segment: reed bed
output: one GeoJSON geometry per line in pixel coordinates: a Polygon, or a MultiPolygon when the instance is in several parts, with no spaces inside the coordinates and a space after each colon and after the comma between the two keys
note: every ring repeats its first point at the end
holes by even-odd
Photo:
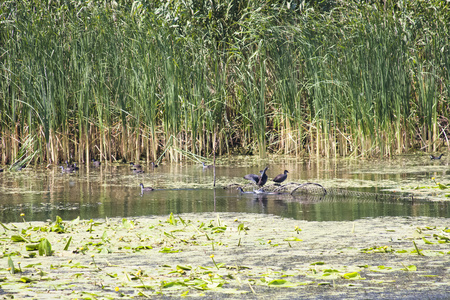
{"type": "Polygon", "coordinates": [[[0,73],[0,145],[1,164],[50,162],[55,163],[70,159],[87,162],[94,158],[107,161],[144,159],[148,162],[164,159],[176,161],[192,157],[239,153],[264,156],[268,153],[333,157],[342,156],[388,156],[416,150],[432,152],[449,148],[450,46],[449,5],[442,1],[390,2],[380,5],[348,1],[312,5],[261,1],[217,1],[200,4],[196,1],[172,1],[170,6],[160,2],[120,1],[112,3],[66,1],[5,1],[0,6],[0,73]]]}

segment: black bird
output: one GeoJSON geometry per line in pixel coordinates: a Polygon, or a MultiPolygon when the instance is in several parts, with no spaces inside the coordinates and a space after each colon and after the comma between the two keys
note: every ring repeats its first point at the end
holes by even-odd
{"type": "Polygon", "coordinates": [[[267,166],[262,172],[261,170],[261,176],[259,180],[256,184],[261,187],[265,185],[268,179],[268,177],[266,173],[266,172],[268,168],[267,166]]]}
{"type": "Polygon", "coordinates": [[[62,171],[62,172],[71,173],[76,171],[76,169],[72,166],[68,166],[65,168],[62,166],[60,166],[60,167],[62,171]]]}
{"type": "Polygon", "coordinates": [[[99,167],[101,164],[101,162],[94,159],[92,159],[93,166],[95,167],[99,167]]]}
{"type": "Polygon", "coordinates": [[[440,158],[444,155],[442,154],[439,156],[430,155],[430,159],[433,160],[437,160],[442,159],[440,158]]]}
{"type": "Polygon", "coordinates": [[[151,162],[151,166],[152,168],[156,168],[159,166],[153,162],[151,162]]]}
{"type": "Polygon", "coordinates": [[[154,189],[151,187],[143,187],[145,186],[141,183],[140,182],[141,192],[142,193],[149,191],[153,191],[154,189]]]}
{"type": "Polygon", "coordinates": [[[4,171],[3,169],[0,169],[0,173],[4,171]]]}
{"type": "Polygon", "coordinates": [[[207,165],[203,162],[201,162],[203,167],[203,169],[211,168],[214,166],[212,165],[207,165]]]}
{"type": "MultiPolygon", "coordinates": [[[[250,181],[254,182],[256,185],[260,179],[260,176],[255,174],[248,174],[243,177],[243,178],[250,181]]],[[[262,172],[261,170],[260,172],[262,172]]]]}
{"type": "Polygon", "coordinates": [[[286,170],[285,169],[283,174],[281,174],[277,175],[272,181],[276,183],[281,183],[287,179],[287,173],[290,173],[286,170]]]}
{"type": "Polygon", "coordinates": [[[76,163],[70,164],[69,163],[67,160],[65,162],[67,167],[63,170],[71,169],[72,171],[76,170],[80,170],[79,169],[76,165],[76,163]]]}
{"type": "Polygon", "coordinates": [[[135,174],[139,174],[144,173],[144,171],[140,169],[132,169],[132,172],[135,174]]]}
{"type": "Polygon", "coordinates": [[[132,162],[130,162],[130,165],[133,170],[143,169],[141,168],[143,167],[139,164],[135,164],[132,162]]]}

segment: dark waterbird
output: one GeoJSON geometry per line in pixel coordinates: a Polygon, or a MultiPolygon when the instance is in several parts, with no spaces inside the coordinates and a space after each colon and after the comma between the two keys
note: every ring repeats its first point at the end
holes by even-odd
{"type": "Polygon", "coordinates": [[[442,154],[439,156],[430,155],[430,159],[433,160],[437,160],[442,159],[440,158],[444,155],[442,154]]]}
{"type": "Polygon", "coordinates": [[[203,169],[212,168],[213,168],[213,165],[207,165],[203,162],[201,162],[203,167],[203,169]]]}
{"type": "Polygon", "coordinates": [[[79,170],[79,167],[76,166],[76,163],[70,164],[69,163],[66,159],[65,164],[66,162],[66,168],[63,170],[66,170],[67,173],[67,170],[70,170],[70,172],[77,170],[79,170]]]}
{"type": "Polygon", "coordinates": [[[256,184],[261,187],[265,185],[268,179],[268,177],[266,173],[266,172],[268,168],[267,166],[262,172],[261,170],[261,176],[259,180],[256,184]]]}
{"type": "Polygon", "coordinates": [[[0,169],[0,173],[4,171],[4,169],[0,169]]]}
{"type": "Polygon", "coordinates": [[[272,181],[276,183],[281,183],[287,179],[287,173],[290,173],[286,170],[285,169],[283,174],[281,174],[277,175],[272,181]]]}
{"type": "Polygon", "coordinates": [[[61,169],[64,174],[64,172],[69,173],[71,173],[76,171],[77,169],[74,168],[74,166],[67,166],[65,169],[64,166],[60,166],[61,169]]]}
{"type": "Polygon", "coordinates": [[[101,164],[101,162],[94,159],[92,159],[93,166],[95,167],[99,167],[101,164]]]}
{"type": "Polygon", "coordinates": [[[151,187],[144,187],[143,183],[140,183],[141,191],[141,193],[151,191],[155,190],[151,187]]]}
{"type": "MultiPolygon", "coordinates": [[[[251,181],[256,184],[257,184],[260,179],[260,176],[255,174],[248,174],[243,177],[243,178],[247,180],[251,181]]],[[[260,174],[262,171],[261,169],[260,174]]]]}
{"type": "Polygon", "coordinates": [[[142,169],[142,166],[139,164],[135,164],[132,162],[130,162],[130,165],[133,170],[137,170],[142,169]]]}
{"type": "Polygon", "coordinates": [[[268,168],[267,166],[264,170],[260,170],[260,174],[262,175],[250,174],[248,174],[243,177],[243,178],[252,182],[261,187],[266,183],[268,178],[267,177],[266,172],[268,168]]]}

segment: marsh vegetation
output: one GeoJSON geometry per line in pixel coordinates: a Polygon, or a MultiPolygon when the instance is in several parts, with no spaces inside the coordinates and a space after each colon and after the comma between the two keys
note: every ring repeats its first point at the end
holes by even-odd
{"type": "Polygon", "coordinates": [[[47,223],[28,222],[23,215],[23,222],[3,225],[1,235],[5,263],[0,269],[2,290],[5,295],[46,299],[53,296],[66,299],[81,298],[131,299],[200,296],[231,299],[253,296],[264,299],[301,297],[314,300],[318,294],[331,299],[339,299],[344,295],[353,299],[382,298],[402,298],[412,295],[421,298],[438,299],[450,284],[450,275],[445,267],[449,259],[450,230],[443,218],[383,218],[359,220],[352,222],[309,222],[255,214],[220,214],[172,215],[158,217],[125,219],[63,220],[59,217],[47,223]]]}
{"type": "Polygon", "coordinates": [[[88,162],[93,158],[109,161],[125,158],[129,161],[181,160],[188,156],[209,156],[234,153],[250,154],[283,153],[292,155],[343,156],[387,156],[416,150],[435,151],[448,144],[449,124],[450,49],[449,4],[445,1],[229,1],[124,1],[106,2],[88,1],[3,1],[0,5],[0,147],[1,163],[25,165],[31,162],[58,162],[71,159],[88,162]]]}

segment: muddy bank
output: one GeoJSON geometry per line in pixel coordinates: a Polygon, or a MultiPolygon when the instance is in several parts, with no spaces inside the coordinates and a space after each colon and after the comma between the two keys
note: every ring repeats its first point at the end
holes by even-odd
{"type": "Polygon", "coordinates": [[[57,220],[50,223],[32,222],[12,223],[2,226],[1,233],[3,258],[0,273],[1,296],[18,298],[31,297],[40,299],[59,298],[160,298],[192,296],[219,299],[225,298],[274,299],[335,299],[349,298],[358,299],[376,298],[403,299],[447,299],[450,292],[450,223],[448,218],[406,217],[365,219],[349,222],[316,222],[287,219],[269,215],[230,213],[203,213],[141,218],[61,221],[57,220]]]}

